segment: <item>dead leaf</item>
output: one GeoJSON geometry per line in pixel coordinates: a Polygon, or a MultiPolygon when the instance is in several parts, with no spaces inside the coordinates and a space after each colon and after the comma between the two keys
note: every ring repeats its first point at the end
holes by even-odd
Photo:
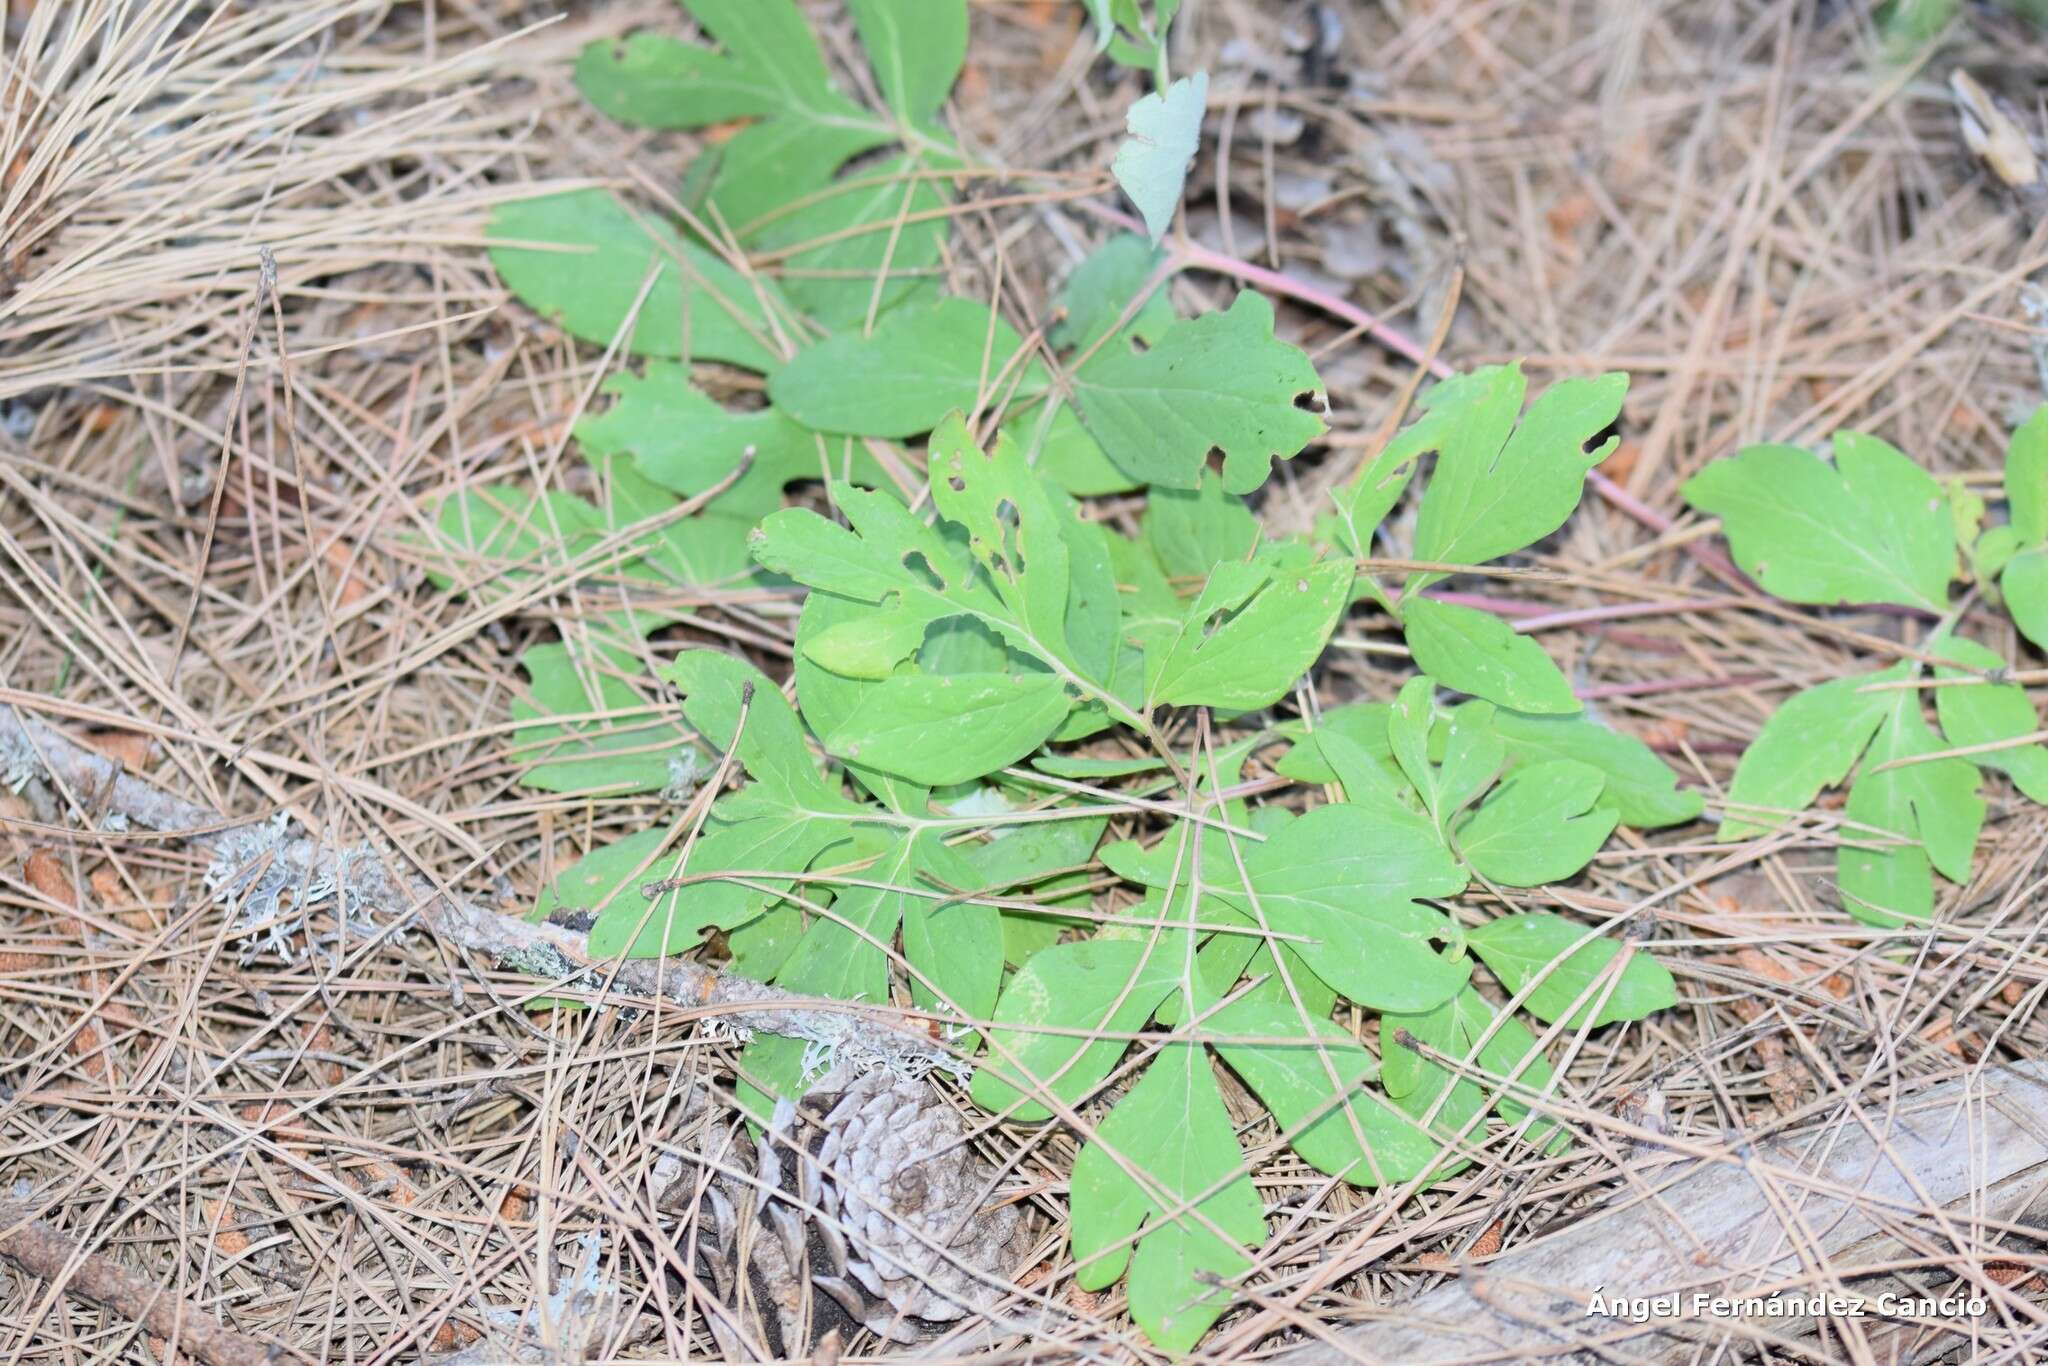
{"type": "Polygon", "coordinates": [[[2040,166],[2029,137],[2003,102],[1988,92],[1965,71],[1959,67],[1951,73],[1950,84],[1957,106],[1963,140],[1970,151],[1979,157],[2002,183],[2013,188],[2030,188],[2041,182],[2040,166]]]}

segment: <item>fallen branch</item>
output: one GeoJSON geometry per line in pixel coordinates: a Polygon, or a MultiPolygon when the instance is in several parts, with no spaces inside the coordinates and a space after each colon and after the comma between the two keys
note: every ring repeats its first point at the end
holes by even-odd
{"type": "Polygon", "coordinates": [[[27,1206],[0,1198],[0,1255],[24,1272],[59,1288],[63,1293],[101,1305],[210,1366],[263,1366],[298,1358],[284,1348],[269,1346],[229,1328],[164,1288],[128,1270],[102,1254],[85,1251],[74,1239],[32,1216],[27,1206]]]}
{"type": "Polygon", "coordinates": [[[456,946],[549,982],[548,994],[662,999],[743,1030],[804,1039],[855,1065],[885,1065],[909,1075],[960,1066],[932,1021],[795,994],[677,958],[629,960],[614,966],[592,959],[586,933],[553,924],[534,924],[443,892],[422,875],[393,871],[394,856],[362,843],[336,849],[305,837],[269,839],[261,825],[226,824],[218,814],[155,787],[33,717],[0,703],[0,779],[41,771],[67,792],[90,820],[114,816],[131,826],[179,836],[230,864],[231,886],[246,890],[239,871],[248,849],[262,847],[271,860],[262,885],[293,892],[299,901],[319,900],[318,887],[378,919],[410,916],[456,946]]]}
{"type": "Polygon", "coordinates": [[[1946,1294],[1956,1278],[1987,1303],[1985,1325],[2008,1315],[2032,1326],[2038,1344],[2048,1319],[1985,1271],[1988,1246],[2001,1230],[2037,1222],[2048,1196],[2048,1063],[2031,1062],[1951,1078],[1897,1101],[1894,1112],[1872,1103],[1826,1126],[1767,1141],[1724,1158],[1683,1161],[1629,1189],[1639,1192],[1493,1258],[1366,1325],[1274,1358],[1284,1366],[1345,1362],[1633,1361],[1748,1360],[1767,1347],[1789,1359],[1914,1361],[1969,1346],[1972,1319],[1905,1308],[1889,1318],[1879,1313],[1878,1296],[1924,1282],[1930,1295],[1946,1294]],[[1740,1305],[1725,1317],[1694,1312],[1693,1295],[1790,1303],[1831,1295],[1862,1296],[1866,1316],[1831,1316],[1825,1341],[1812,1340],[1821,1323],[1813,1312],[1769,1312],[1764,1305],[1740,1305]],[[1653,1312],[1644,1323],[1587,1311],[1597,1291],[1608,1299],[1677,1296],[1678,1313],[1653,1312]]]}

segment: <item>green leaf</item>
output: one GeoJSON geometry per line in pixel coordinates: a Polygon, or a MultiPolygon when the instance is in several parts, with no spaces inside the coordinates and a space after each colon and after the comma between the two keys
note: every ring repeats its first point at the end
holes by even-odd
{"type": "Polygon", "coordinates": [[[652,878],[641,876],[659,864],[663,870],[674,857],[660,858],[660,851],[671,833],[665,826],[641,831],[594,849],[542,886],[531,916],[538,920],[560,912],[583,912],[601,915],[616,902],[619,907],[638,911],[646,907],[638,891],[639,883],[652,878]]]}
{"type": "Polygon", "coordinates": [[[582,340],[608,346],[620,332],[650,273],[655,277],[637,316],[627,348],[638,355],[723,361],[764,372],[778,365],[758,283],[745,280],[724,261],[680,237],[658,217],[632,212],[604,190],[583,190],[515,201],[497,207],[488,228],[491,260],[507,287],[530,307],[582,340]]]}
{"type": "Polygon", "coordinates": [[[1571,878],[1588,864],[1620,820],[1617,811],[1595,809],[1606,779],[1599,769],[1567,759],[1531,764],[1513,773],[1455,828],[1458,851],[1481,876],[1503,886],[1534,887],[1571,878]]]}
{"type": "Polygon", "coordinates": [[[2048,403],[2036,408],[2025,423],[2014,432],[2008,446],[2004,470],[2004,488],[2009,506],[2011,524],[2022,545],[2033,546],[2048,542],[2048,403]]]}
{"type": "MultiPolygon", "coordinates": [[[[993,393],[1007,363],[1023,348],[1020,336],[981,302],[950,295],[933,304],[901,310],[883,318],[871,336],[844,331],[806,349],[769,379],[769,395],[775,404],[799,422],[816,430],[898,438],[929,431],[955,410],[974,411],[993,393]]],[[[1043,371],[1033,367],[1021,392],[1027,394],[1043,389],[1043,371]]]]}
{"type": "Polygon", "coordinates": [[[1971,762],[1958,758],[1910,762],[1949,749],[1923,720],[1919,692],[1913,688],[1874,693],[1884,710],[1846,804],[1836,873],[1845,909],[1864,923],[1888,927],[1933,916],[1934,900],[1931,871],[1938,870],[1952,882],[1966,882],[1986,807],[1977,793],[1981,773],[1971,762]]]}
{"type": "Polygon", "coordinates": [[[677,764],[687,764],[692,773],[708,772],[698,751],[687,749],[681,728],[649,703],[626,679],[643,673],[633,656],[623,650],[596,648],[593,658],[579,658],[564,644],[549,644],[528,649],[518,660],[530,679],[531,702],[514,700],[510,714],[520,723],[579,717],[517,727],[508,757],[515,763],[531,765],[521,776],[522,784],[541,791],[626,793],[660,791],[675,779],[677,764]],[[616,716],[594,717],[590,714],[610,712],[616,716]]]}
{"type": "Polygon", "coordinates": [[[1146,95],[1133,102],[1126,114],[1127,137],[1116,154],[1112,168],[1117,181],[1142,214],[1152,243],[1156,245],[1170,226],[1195,155],[1199,152],[1208,86],[1208,73],[1200,71],[1173,82],[1166,90],[1146,95]]]}
{"type": "Polygon", "coordinates": [[[968,781],[1009,767],[1037,749],[1064,720],[1072,704],[1061,680],[1052,674],[901,675],[876,684],[824,741],[830,753],[929,787],[968,781]]]}
{"type": "Polygon", "coordinates": [[[737,735],[737,758],[756,781],[778,795],[806,798],[821,809],[856,814],[862,808],[841,796],[821,778],[806,746],[802,726],[781,690],[745,661],[707,646],[684,650],[657,674],[685,694],[684,714],[708,745],[722,753],[733,746],[737,735]]]}
{"type": "Polygon", "coordinates": [[[889,1002],[890,952],[908,906],[923,902],[918,874],[931,856],[935,841],[913,837],[893,837],[871,865],[847,876],[875,885],[843,885],[836,887],[828,913],[814,917],[776,977],[776,984],[792,992],[883,1006],[889,1002]]]}
{"type": "Polygon", "coordinates": [[[2048,650],[2048,547],[2033,547],[2016,552],[2004,567],[2000,579],[2000,587],[2016,626],[2027,639],[2039,648],[2048,650]]]}
{"type": "Polygon", "coordinates": [[[1505,759],[1505,746],[1493,729],[1494,708],[1488,703],[1467,704],[1450,715],[1441,766],[1429,761],[1431,739],[1439,713],[1433,702],[1434,680],[1423,674],[1406,681],[1389,715],[1388,738],[1394,758],[1428,812],[1430,823],[1440,838],[1447,834],[1455,817],[1480,796],[1499,774],[1505,759]]]}
{"type": "Polygon", "coordinates": [[[1034,956],[1011,979],[997,1004],[990,1047],[972,1081],[971,1094],[978,1105],[1026,1123],[1048,1119],[1052,1112],[1040,1097],[1051,1096],[1070,1106],[1094,1090],[1128,1046],[1130,1036],[1149,1018],[1179,979],[1180,967],[1167,953],[1142,941],[1097,939],[1055,945],[1034,956]]]}
{"type": "Polygon", "coordinates": [[[1134,234],[1123,234],[1107,240],[1075,268],[1055,301],[1060,320],[1050,331],[1049,338],[1056,347],[1085,353],[1115,329],[1153,346],[1174,324],[1175,316],[1160,274],[1171,258],[1166,252],[1134,234]],[[1120,330],[1117,323],[1128,313],[1130,319],[1120,330]]]}
{"type": "Polygon", "coordinates": [[[1468,933],[1468,943],[1511,992],[1519,993],[1532,982],[1537,983],[1522,1004],[1550,1024],[1564,1020],[1570,1028],[1597,1027],[1618,1021],[1638,1019],[1677,1003],[1675,984],[1667,968],[1640,948],[1630,953],[1616,976],[1607,969],[1624,950],[1617,940],[1595,937],[1582,944],[1588,933],[1581,926],[1550,913],[1534,912],[1500,917],[1468,933]],[[1583,993],[1587,1002],[1573,1007],[1583,993]]]}
{"type": "Polygon", "coordinates": [[[802,210],[790,206],[831,193],[836,172],[846,161],[891,144],[894,135],[885,125],[840,96],[831,95],[837,110],[795,114],[754,123],[703,155],[701,171],[693,165],[692,177],[708,185],[702,215],[737,235],[743,245],[753,246],[802,210]]]}
{"type": "Polygon", "coordinates": [[[1020,411],[1003,425],[1002,435],[1017,444],[1028,463],[1069,494],[1078,497],[1103,496],[1135,490],[1142,485],[1111,463],[1094,437],[1084,427],[1070,405],[1062,403],[1048,410],[1044,406],[1020,411]]]}
{"type": "Polygon", "coordinates": [[[1353,1001],[1374,1009],[1420,1011],[1450,997],[1467,979],[1470,964],[1441,955],[1432,940],[1456,941],[1457,930],[1445,915],[1420,903],[1419,898],[1456,895],[1467,879],[1433,833],[1388,822],[1357,806],[1338,804],[1314,809],[1244,854],[1258,908],[1273,931],[1307,937],[1292,946],[1316,974],[1353,1001]]]}
{"type": "Polygon", "coordinates": [[[1264,1103],[1296,1152],[1315,1169],[1365,1188],[1409,1181],[1428,1170],[1442,1151],[1439,1141],[1364,1084],[1377,1079],[1379,1068],[1370,1054],[1342,1027],[1327,1019],[1302,1020],[1290,1005],[1244,997],[1213,1013],[1203,1025],[1220,1057],[1264,1103]],[[1243,1042],[1224,1042],[1234,1035],[1243,1042]]]}
{"type": "Polygon", "coordinates": [[[1205,475],[1199,488],[1193,491],[1163,488],[1150,492],[1142,522],[1142,532],[1168,576],[1191,578],[1207,575],[1213,567],[1223,562],[1248,560],[1262,538],[1258,521],[1239,498],[1223,491],[1219,477],[1205,475]]]}
{"type": "Polygon", "coordinates": [[[1246,290],[1224,311],[1176,322],[1146,350],[1121,341],[1104,345],[1069,380],[1084,424],[1116,466],[1141,483],[1194,490],[1213,449],[1223,452],[1222,483],[1228,493],[1249,493],[1268,478],[1272,458],[1289,458],[1325,430],[1323,389],[1306,355],[1273,336],[1273,306],[1262,296],[1246,290]]]}
{"type": "Polygon", "coordinates": [[[1646,829],[1681,824],[1698,818],[1704,805],[1700,791],[1677,789],[1675,772],[1639,739],[1580,717],[1539,716],[1501,709],[1493,716],[1493,728],[1506,744],[1509,774],[1523,766],[1562,758],[1590,765],[1603,772],[1606,781],[1596,805],[1617,812],[1622,823],[1646,829]]]}
{"type": "Polygon", "coordinates": [[[1265,707],[1285,695],[1317,659],[1348,602],[1353,569],[1348,559],[1309,564],[1293,554],[1270,553],[1253,562],[1217,564],[1200,596],[1187,608],[1174,632],[1156,639],[1145,654],[1147,704],[1200,705],[1246,710],[1265,707]]]}
{"type": "MultiPolygon", "coordinates": [[[[1402,1109],[1418,1117],[1428,1114],[1438,1097],[1454,1086],[1453,1072],[1398,1040],[1398,1032],[1405,1029],[1417,1042],[1468,1069],[1487,1073],[1487,1086],[1468,1076],[1455,1079],[1455,1093],[1438,1113],[1437,1128],[1447,1138],[1459,1132],[1485,1102],[1485,1094],[1500,1087],[1493,1109],[1511,1124],[1529,1114],[1529,1105],[1515,1095],[1550,1091],[1555,1081],[1553,1069],[1538,1048],[1535,1036],[1513,1016],[1498,1017],[1489,1002],[1469,986],[1450,1002],[1423,1016],[1387,1016],[1382,1020],[1381,1033],[1386,1084],[1402,1109]]],[[[1530,1125],[1527,1136],[1534,1142],[1556,1125],[1546,1118],[1530,1125]]]]}
{"type": "MultiPolygon", "coordinates": [[[[2043,726],[2025,689],[2016,684],[1989,680],[1933,689],[1941,729],[1951,747],[1964,748],[2007,742],[2039,732],[2043,726]]],[[[1969,755],[1970,761],[2007,772],[2021,792],[2036,802],[2048,804],[2048,748],[2037,742],[1969,755]]],[[[1993,651],[1973,641],[1948,635],[1929,643],[1926,651],[1959,666],[1935,670],[1937,681],[1969,678],[1996,679],[2008,674],[2011,666],[1993,651]]]]}
{"type": "Polygon", "coordinates": [[[1843,783],[1887,713],[1888,694],[1863,691],[1868,684],[1905,679],[1910,666],[1902,664],[1874,674],[1838,679],[1800,693],[1781,705],[1768,719],[1738,763],[1717,838],[1728,842],[1767,833],[1810,805],[1823,789],[1843,783]]]}
{"type": "Polygon", "coordinates": [[[731,880],[713,877],[660,893],[651,904],[637,897],[616,897],[590,930],[590,950],[596,958],[661,956],[695,946],[706,927],[730,928],[747,922],[787,894],[798,877],[829,850],[851,838],[855,828],[843,812],[805,803],[825,800],[772,792],[760,781],[716,800],[681,869],[672,866],[681,842],[646,881],[731,873],[731,880]]]}
{"type": "Polygon", "coordinates": [[[1262,1203],[1245,1170],[1246,1164],[1205,1051],[1196,1045],[1170,1043],[1111,1112],[1075,1159],[1071,1186],[1072,1236],[1077,1282],[1087,1290],[1113,1285],[1129,1263],[1129,1311],[1151,1341],[1171,1353],[1190,1350],[1232,1301],[1230,1289],[1215,1284],[1251,1269],[1246,1249],[1263,1243],[1266,1233],[1262,1203]],[[1135,1252],[1128,1244],[1138,1234],[1135,1252]]]}
{"type": "Polygon", "coordinates": [[[1425,1013],[1385,1013],[1378,1022],[1384,1087],[1398,1109],[1427,1124],[1446,1155],[1442,1165],[1430,1174],[1437,1181],[1469,1166],[1469,1159],[1453,1154],[1476,1145],[1471,1129],[1486,1108],[1484,1092],[1472,1077],[1459,1075],[1403,1042],[1404,1031],[1422,1049],[1455,1061],[1468,1057],[1472,1050],[1467,1021],[1457,1006],[1463,991],[1425,1013]]]}
{"type": "Polygon", "coordinates": [[[1789,601],[1817,604],[1883,602],[1942,612],[1957,564],[1954,531],[1939,484],[1921,467],[1881,440],[1842,431],[1834,436],[1834,466],[1794,446],[1758,445],[1709,465],[1682,487],[1683,496],[1700,511],[1721,517],[1737,564],[1774,595],[1789,601]]]}
{"type": "Polygon", "coordinates": [[[610,118],[634,126],[665,129],[690,128],[727,120],[771,114],[783,105],[779,93],[763,81],[759,72],[732,58],[664,35],[642,32],[620,40],[598,40],[584,47],[574,71],[578,88],[593,105],[610,118]]]}
{"type": "Polygon", "coordinates": [[[851,330],[864,324],[871,314],[891,307],[933,285],[950,225],[944,211],[951,200],[945,184],[934,173],[958,168],[958,159],[928,151],[865,164],[814,191],[790,208],[764,220],[746,241],[750,249],[785,251],[778,270],[784,293],[806,314],[829,328],[851,330]]]}
{"type": "Polygon", "coordinates": [[[963,845],[957,851],[975,874],[975,885],[983,894],[1031,896],[1049,909],[1043,912],[1005,908],[999,913],[1006,960],[1019,965],[1057,940],[1064,928],[1078,922],[1051,909],[1064,906],[1085,909],[1090,899],[1087,872],[1077,871],[1089,862],[1107,824],[1106,817],[1073,820],[1041,821],[997,829],[986,843],[963,845]]]}
{"type": "Polygon", "coordinates": [[[587,453],[597,456],[630,455],[642,477],[672,494],[687,498],[714,488],[752,455],[745,473],[712,504],[720,511],[753,520],[782,506],[783,486],[795,481],[833,476],[878,483],[879,470],[863,449],[838,442],[824,441],[774,408],[738,413],[723,408],[691,383],[687,367],[670,362],[650,361],[643,376],[623,372],[607,379],[600,392],[617,397],[611,408],[578,421],[575,432],[587,453]],[[831,466],[822,447],[835,450],[831,466]]]}
{"type": "Polygon", "coordinates": [[[886,103],[902,124],[913,127],[927,123],[935,116],[960,73],[969,42],[966,0],[926,0],[912,7],[898,0],[847,0],[855,25],[886,103]]]}
{"type": "MultiPolygon", "coordinates": [[[[1617,437],[1588,449],[1595,437],[1616,420],[1629,383],[1622,373],[1561,381],[1549,387],[1510,432],[1525,386],[1518,366],[1478,371],[1441,400],[1432,396],[1431,409],[1445,414],[1435,435],[1440,453],[1419,508],[1415,540],[1416,559],[1474,566],[1528,546],[1557,530],[1578,504],[1586,471],[1613,451],[1617,437]]],[[[1410,575],[1410,590],[1446,576],[1430,570],[1410,575]]]]}
{"type": "Polygon", "coordinates": [[[1285,722],[1276,730],[1298,740],[1275,765],[1277,772],[1301,782],[1326,783],[1339,781],[1338,774],[1322,754],[1316,741],[1331,732],[1363,751],[1369,759],[1391,760],[1392,752],[1388,731],[1391,704],[1374,702],[1356,702],[1329,709],[1316,718],[1312,729],[1304,722],[1285,722]]]}
{"type": "MultiPolygon", "coordinates": [[[[824,668],[812,658],[809,647],[819,634],[861,618],[869,612],[866,605],[820,590],[808,593],[798,620],[793,670],[803,717],[813,734],[829,734],[838,728],[876,684],[870,681],[846,677],[824,668]]],[[[845,764],[850,777],[894,811],[916,818],[927,814],[930,794],[926,788],[855,761],[845,764]]]]}
{"type": "Polygon", "coordinates": [[[730,958],[726,970],[755,981],[770,982],[781,967],[806,929],[803,911],[794,905],[779,902],[761,915],[730,930],[726,937],[730,958]]]}
{"type": "Polygon", "coordinates": [[[541,573],[556,571],[573,563],[579,554],[602,538],[604,516],[586,500],[557,491],[537,498],[531,491],[508,485],[486,485],[441,501],[436,513],[437,551],[428,575],[443,590],[462,584],[486,600],[497,593],[525,588],[541,573]]]}
{"type": "Polygon", "coordinates": [[[1506,621],[1481,610],[1411,594],[1401,602],[1406,639],[1418,667],[1447,686],[1516,710],[1540,714],[1574,714],[1583,708],[1562,672],[1536,642],[1515,632],[1506,621]]]}

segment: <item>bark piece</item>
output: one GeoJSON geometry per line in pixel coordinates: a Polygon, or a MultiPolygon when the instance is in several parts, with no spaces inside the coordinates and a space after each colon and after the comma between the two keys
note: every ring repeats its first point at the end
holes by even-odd
{"type": "MultiPolygon", "coordinates": [[[[1754,1359],[1759,1341],[1795,1342],[1818,1327],[1813,1313],[1693,1316],[1693,1294],[1739,1299],[1779,1290],[1798,1299],[1831,1292],[1866,1296],[1871,1317],[1834,1321],[1824,1342],[1805,1344],[1814,1360],[1845,1359],[1844,1334],[1860,1334],[1879,1360],[1910,1360],[1967,1345],[1970,1320],[1956,1317],[1948,1334],[1877,1318],[1876,1296],[1906,1289],[1896,1274],[1865,1269],[1936,1253],[1945,1266],[1906,1274],[1934,1290],[1963,1274],[1993,1300],[1995,1281],[1983,1267],[1995,1257],[2000,1224],[2037,1226],[2048,1211],[2048,1063],[2032,1061],[1951,1077],[1887,1104],[1866,1098],[1829,1123],[1709,1159],[1676,1158],[1660,1170],[1644,1170],[1605,1207],[1503,1253],[1369,1323],[1273,1359],[1288,1366],[1349,1362],[1635,1361],[1672,1362],[1718,1359],[1713,1345],[1726,1343],[1725,1359],[1754,1359]],[[1596,1290],[1610,1298],[1678,1295],[1681,1314],[1640,1323],[1586,1312],[1596,1290]]],[[[1997,1324],[1995,1303],[1983,1323],[1997,1324]]]]}

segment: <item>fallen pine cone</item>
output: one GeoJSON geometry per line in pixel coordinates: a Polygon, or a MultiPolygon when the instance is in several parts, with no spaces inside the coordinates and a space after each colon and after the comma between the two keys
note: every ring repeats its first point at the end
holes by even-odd
{"type": "MultiPolygon", "coordinates": [[[[726,1167],[752,1167],[751,1173],[720,1172],[702,1186],[702,1204],[713,1227],[697,1229],[702,1267],[722,1303],[739,1312],[730,1322],[713,1312],[710,1324],[728,1358],[747,1360],[761,1350],[778,1357],[814,1352],[835,1331],[848,1340],[863,1326],[889,1342],[915,1343],[1000,1300],[1009,1275],[1033,1244],[1023,1211],[1015,1205],[990,1207],[994,1171],[969,1145],[967,1125],[921,1081],[903,1079],[884,1068],[861,1073],[836,1068],[796,1104],[780,1103],[768,1129],[751,1143],[735,1141],[726,1167]],[[735,1322],[758,1334],[752,1345],[738,1339],[735,1322]]],[[[661,1201],[666,1208],[688,1207],[698,1181],[674,1181],[661,1201]]]]}

